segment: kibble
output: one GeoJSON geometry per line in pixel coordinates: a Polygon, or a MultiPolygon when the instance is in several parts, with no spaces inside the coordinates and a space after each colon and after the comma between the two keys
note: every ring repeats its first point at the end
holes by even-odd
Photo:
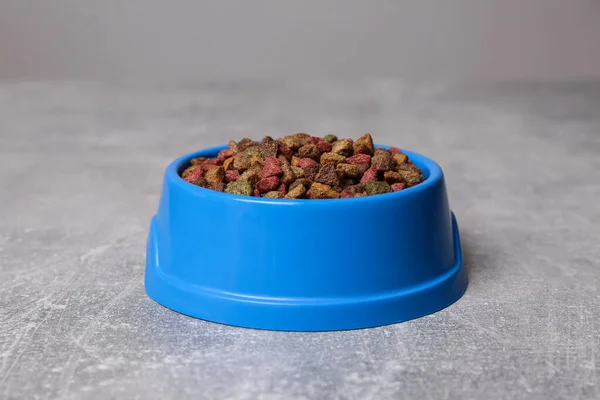
{"type": "Polygon", "coordinates": [[[233,140],[213,158],[195,157],[181,170],[181,177],[191,184],[212,190],[238,195],[280,199],[330,199],[363,197],[401,191],[421,183],[424,179],[423,173],[406,154],[394,146],[387,149],[375,148],[371,135],[367,133],[355,141],[349,138],[339,138],[331,133],[321,138],[301,132],[276,139],[266,135],[260,143],[246,137],[237,142],[233,140]]]}
{"type": "Polygon", "coordinates": [[[264,166],[262,170],[261,178],[267,178],[273,176],[280,176],[283,172],[280,161],[276,158],[272,156],[268,157],[265,157],[264,166]]]}
{"type": "Polygon", "coordinates": [[[273,176],[262,179],[256,183],[255,188],[259,190],[260,193],[263,193],[275,190],[279,185],[279,178],[275,176],[273,176]]]}
{"type": "Polygon", "coordinates": [[[332,147],[332,152],[340,155],[345,157],[349,157],[353,155],[353,144],[348,140],[340,140],[336,142],[335,142],[332,147]]]}
{"type": "Polygon", "coordinates": [[[338,140],[337,136],[333,134],[329,134],[323,137],[323,139],[327,142],[331,144],[338,140]]]}
{"type": "Polygon", "coordinates": [[[250,196],[253,191],[252,185],[249,181],[243,180],[237,180],[228,184],[225,190],[228,193],[233,194],[250,196]]]}
{"type": "Polygon", "coordinates": [[[375,181],[369,181],[364,184],[364,189],[367,194],[367,195],[371,195],[387,193],[391,192],[392,190],[390,186],[387,182],[375,181]]]}

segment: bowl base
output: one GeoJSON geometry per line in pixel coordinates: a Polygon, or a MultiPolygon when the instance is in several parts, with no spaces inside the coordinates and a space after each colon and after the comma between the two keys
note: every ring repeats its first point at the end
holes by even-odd
{"type": "Polygon", "coordinates": [[[457,301],[465,292],[468,284],[466,271],[462,264],[462,258],[458,226],[452,214],[452,225],[456,264],[443,274],[427,282],[397,291],[368,296],[345,298],[275,298],[241,295],[213,290],[167,275],[161,270],[159,252],[156,239],[156,220],[152,219],[147,245],[145,287],[148,296],[163,306],[186,315],[213,322],[242,327],[271,330],[294,331],[324,331],[358,329],[387,325],[417,318],[439,311],[457,301]]]}

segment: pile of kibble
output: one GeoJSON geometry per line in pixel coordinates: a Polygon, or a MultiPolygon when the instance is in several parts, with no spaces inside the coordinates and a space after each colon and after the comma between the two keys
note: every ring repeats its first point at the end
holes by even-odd
{"type": "Polygon", "coordinates": [[[401,190],[421,183],[424,179],[422,171],[410,161],[407,155],[393,147],[389,149],[375,148],[370,134],[366,134],[355,141],[351,139],[338,139],[334,134],[323,137],[313,137],[304,133],[297,133],[276,140],[269,136],[258,142],[245,138],[238,142],[230,141],[227,149],[221,150],[215,158],[198,157],[191,160],[190,166],[183,170],[181,176],[186,181],[202,187],[233,194],[259,197],[296,199],[300,198],[317,199],[348,198],[380,194],[401,190]]]}

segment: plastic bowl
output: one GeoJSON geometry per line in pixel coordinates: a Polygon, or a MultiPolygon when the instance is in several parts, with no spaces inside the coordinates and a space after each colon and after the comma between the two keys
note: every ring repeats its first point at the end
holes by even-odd
{"type": "Polygon", "coordinates": [[[467,277],[462,265],[458,226],[449,206],[442,170],[435,162],[419,154],[403,150],[423,172],[426,179],[419,185],[394,193],[347,199],[307,200],[272,199],[233,195],[195,186],[181,179],[179,172],[194,156],[214,157],[224,145],[184,156],[174,161],[166,170],[158,213],[152,218],[147,246],[145,285],[147,294],[160,304],[183,314],[214,322],[244,327],[274,330],[315,331],[356,329],[396,323],[430,314],[448,306],[460,298],[467,289],[467,277]]]}

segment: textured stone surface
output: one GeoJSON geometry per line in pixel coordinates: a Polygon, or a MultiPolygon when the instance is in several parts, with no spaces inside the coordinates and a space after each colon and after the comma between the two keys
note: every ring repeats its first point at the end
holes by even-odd
{"type": "Polygon", "coordinates": [[[153,89],[81,83],[0,83],[0,386],[0,399],[30,399],[383,399],[398,398],[439,399],[591,399],[599,397],[600,309],[600,84],[526,84],[467,87],[411,87],[395,80],[347,84],[326,82],[283,84],[257,82],[213,83],[153,89]],[[229,138],[276,136],[295,131],[356,137],[369,131],[379,140],[423,153],[438,161],[445,170],[450,200],[461,229],[465,261],[470,273],[470,287],[463,298],[449,308],[421,319],[382,328],[336,333],[285,333],[241,329],[199,321],[167,310],[146,297],[143,288],[145,239],[150,218],[156,210],[163,171],[170,160],[195,149],[226,143],[229,138]]]}

